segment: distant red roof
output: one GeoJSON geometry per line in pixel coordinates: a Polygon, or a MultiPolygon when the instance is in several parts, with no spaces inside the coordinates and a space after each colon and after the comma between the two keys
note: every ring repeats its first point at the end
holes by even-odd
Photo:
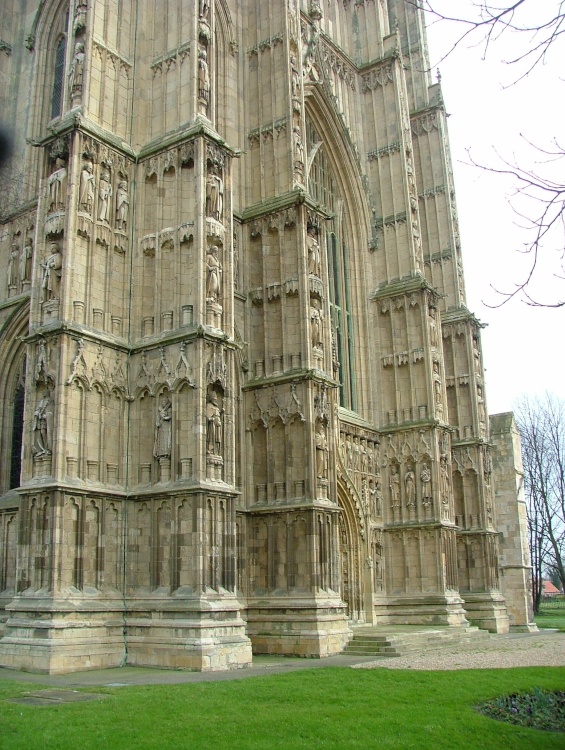
{"type": "Polygon", "coordinates": [[[548,580],[543,580],[543,595],[551,595],[560,594],[561,592],[552,582],[548,580]]]}

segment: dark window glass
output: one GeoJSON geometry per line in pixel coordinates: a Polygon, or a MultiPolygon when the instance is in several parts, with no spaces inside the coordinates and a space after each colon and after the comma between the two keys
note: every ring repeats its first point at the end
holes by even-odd
{"type": "Polygon", "coordinates": [[[21,458],[23,435],[24,411],[24,387],[23,383],[19,383],[15,390],[14,399],[14,406],[12,424],[11,459],[10,474],[10,489],[20,486],[21,466],[21,458]]]}
{"type": "Polygon", "coordinates": [[[57,117],[61,114],[63,101],[64,80],[65,58],[66,39],[63,36],[59,41],[56,52],[55,59],[54,81],[52,98],[51,119],[57,117]]]}

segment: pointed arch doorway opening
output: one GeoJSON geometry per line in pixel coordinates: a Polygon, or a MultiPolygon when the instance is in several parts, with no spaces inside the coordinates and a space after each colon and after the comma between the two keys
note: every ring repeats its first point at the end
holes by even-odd
{"type": "Polygon", "coordinates": [[[340,508],[339,527],[339,559],[341,579],[341,597],[346,606],[346,613],[349,620],[354,623],[366,621],[366,597],[370,597],[370,591],[366,591],[364,571],[365,549],[365,542],[362,536],[361,524],[358,515],[355,502],[347,485],[338,474],[338,503],[340,508]]]}

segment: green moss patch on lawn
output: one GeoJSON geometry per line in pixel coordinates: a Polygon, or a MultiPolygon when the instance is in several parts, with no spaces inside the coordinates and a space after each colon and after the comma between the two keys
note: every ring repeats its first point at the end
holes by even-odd
{"type": "Polygon", "coordinates": [[[286,748],[293,750],[384,748],[431,750],[501,750],[563,750],[563,735],[498,722],[478,713],[473,707],[501,696],[533,691],[537,687],[553,692],[565,687],[565,667],[492,670],[422,671],[375,669],[326,668],[222,682],[175,685],[90,689],[108,696],[105,700],[44,707],[13,704],[6,700],[40,687],[9,681],[0,681],[0,745],[3,750],[29,750],[32,746],[47,750],[88,750],[108,747],[112,750],[179,749],[201,750],[286,748]]]}

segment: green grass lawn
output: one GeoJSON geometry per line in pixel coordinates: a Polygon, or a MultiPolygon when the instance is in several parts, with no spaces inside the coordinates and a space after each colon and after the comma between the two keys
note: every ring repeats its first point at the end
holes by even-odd
{"type": "Polygon", "coordinates": [[[539,628],[556,628],[565,633],[565,602],[562,606],[556,607],[555,606],[547,607],[542,606],[539,613],[535,617],[535,621],[539,628]]]}
{"type": "Polygon", "coordinates": [[[5,701],[38,687],[0,680],[0,747],[4,750],[63,750],[168,748],[198,750],[285,748],[292,750],[324,748],[388,748],[429,750],[564,750],[565,735],[512,726],[480,715],[472,707],[490,698],[540,687],[553,691],[565,687],[565,668],[540,668],[438,672],[399,670],[354,670],[346,668],[326,668],[226,682],[143,687],[91,688],[91,692],[108,692],[108,699],[88,703],[38,707],[10,703],[5,701]]]}

